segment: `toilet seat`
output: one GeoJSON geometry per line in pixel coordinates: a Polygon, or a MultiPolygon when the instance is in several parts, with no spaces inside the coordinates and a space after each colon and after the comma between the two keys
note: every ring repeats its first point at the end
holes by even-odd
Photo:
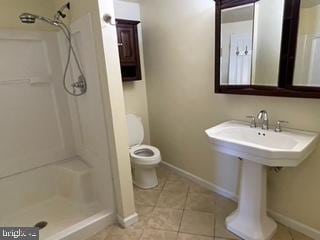
{"type": "Polygon", "coordinates": [[[154,165],[160,163],[161,159],[160,152],[158,148],[148,145],[138,145],[130,148],[130,155],[132,159],[135,164],[144,165],[154,165]]]}

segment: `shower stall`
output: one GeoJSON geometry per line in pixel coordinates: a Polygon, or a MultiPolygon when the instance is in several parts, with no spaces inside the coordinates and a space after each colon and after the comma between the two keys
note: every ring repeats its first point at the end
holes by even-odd
{"type": "Polygon", "coordinates": [[[3,18],[0,22],[0,103],[1,116],[0,121],[0,226],[40,227],[40,239],[68,239],[82,236],[78,239],[84,239],[113,221],[114,197],[105,116],[101,91],[94,36],[92,28],[92,17],[89,12],[83,14],[69,25],[64,17],[73,12],[71,6],[66,3],[62,7],[58,5],[56,0],[47,0],[44,5],[42,0],[11,0],[2,5],[3,18]]]}

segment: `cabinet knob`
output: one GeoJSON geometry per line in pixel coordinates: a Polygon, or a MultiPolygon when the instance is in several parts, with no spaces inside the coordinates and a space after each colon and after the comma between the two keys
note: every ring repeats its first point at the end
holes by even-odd
{"type": "Polygon", "coordinates": [[[123,46],[123,43],[118,43],[118,46],[123,46]]]}

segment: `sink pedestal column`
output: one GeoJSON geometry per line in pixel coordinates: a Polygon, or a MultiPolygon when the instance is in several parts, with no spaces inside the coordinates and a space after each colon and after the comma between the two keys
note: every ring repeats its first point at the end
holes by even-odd
{"type": "Polygon", "coordinates": [[[226,218],[227,229],[242,238],[248,240],[268,240],[272,238],[277,228],[275,221],[267,216],[266,192],[267,184],[267,167],[252,161],[243,160],[242,163],[240,186],[240,193],[238,209],[236,211],[226,218]]]}

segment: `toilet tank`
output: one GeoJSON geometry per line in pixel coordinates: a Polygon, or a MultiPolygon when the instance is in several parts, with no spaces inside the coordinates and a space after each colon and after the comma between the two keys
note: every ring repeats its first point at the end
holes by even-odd
{"type": "Polygon", "coordinates": [[[137,145],[141,145],[143,141],[144,137],[144,130],[141,118],[133,114],[127,114],[127,119],[128,133],[129,147],[135,146],[137,145]]]}

